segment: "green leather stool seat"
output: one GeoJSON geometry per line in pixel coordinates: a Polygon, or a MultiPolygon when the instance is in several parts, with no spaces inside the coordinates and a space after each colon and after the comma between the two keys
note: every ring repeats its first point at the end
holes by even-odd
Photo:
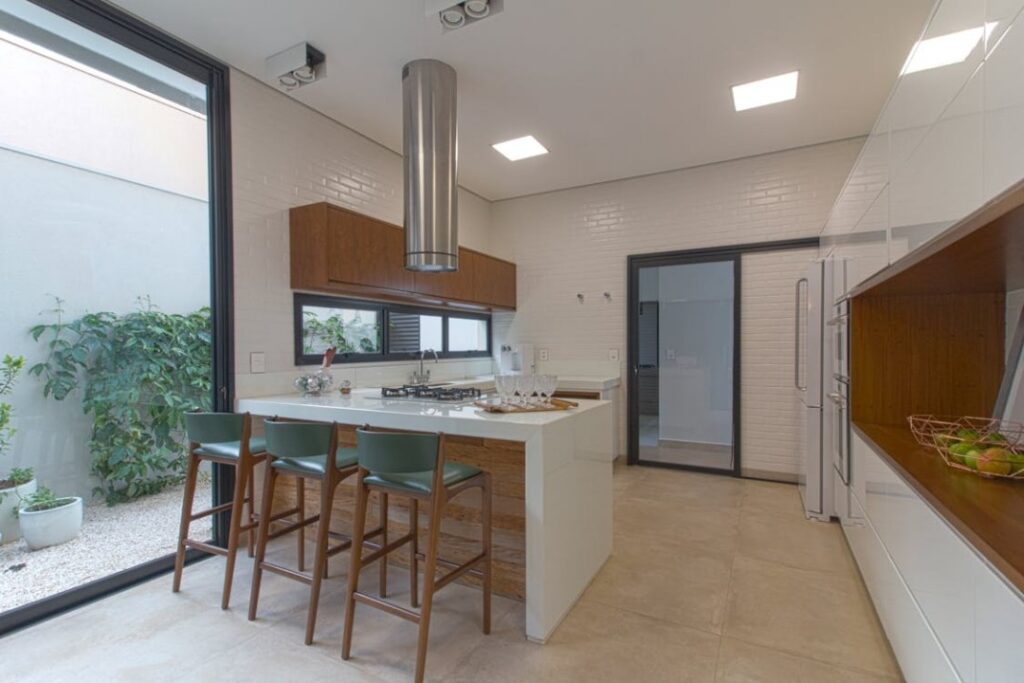
{"type": "MultiPolygon", "coordinates": [[[[205,443],[195,450],[197,454],[222,458],[237,459],[240,457],[240,450],[241,442],[236,440],[216,443],[205,443]]],[[[252,437],[249,441],[249,447],[250,453],[257,455],[266,452],[266,443],[264,438],[260,437],[252,437]]]]}
{"type": "MultiPolygon", "coordinates": [[[[326,470],[326,455],[315,455],[311,456],[286,458],[288,457],[275,458],[272,463],[273,467],[280,470],[289,471],[299,474],[324,474],[326,470]]],[[[335,467],[340,468],[346,468],[354,466],[357,462],[357,448],[342,447],[337,449],[335,457],[335,467]]]]}
{"type": "MultiPolygon", "coordinates": [[[[426,494],[430,494],[432,490],[434,471],[429,471],[401,473],[371,473],[364,478],[364,483],[368,485],[380,486],[394,489],[426,494]]],[[[443,477],[443,485],[447,487],[469,479],[481,473],[479,469],[472,466],[460,463],[445,463],[443,477]]]]}

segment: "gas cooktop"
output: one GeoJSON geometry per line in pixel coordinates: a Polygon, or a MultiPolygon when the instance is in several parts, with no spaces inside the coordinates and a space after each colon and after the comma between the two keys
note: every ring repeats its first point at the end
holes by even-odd
{"type": "Polygon", "coordinates": [[[406,399],[427,402],[452,403],[465,403],[477,400],[484,395],[479,389],[470,387],[456,387],[432,385],[404,385],[400,387],[382,387],[381,392],[381,398],[392,399],[406,399]]]}

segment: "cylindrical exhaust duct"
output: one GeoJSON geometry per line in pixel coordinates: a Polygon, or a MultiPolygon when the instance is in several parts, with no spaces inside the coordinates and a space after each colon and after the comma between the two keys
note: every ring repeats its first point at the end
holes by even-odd
{"type": "Polygon", "coordinates": [[[456,72],[452,67],[438,60],[424,59],[410,62],[404,66],[402,74],[403,88],[404,218],[406,241],[405,265],[408,270],[440,272],[458,270],[456,72]]]}

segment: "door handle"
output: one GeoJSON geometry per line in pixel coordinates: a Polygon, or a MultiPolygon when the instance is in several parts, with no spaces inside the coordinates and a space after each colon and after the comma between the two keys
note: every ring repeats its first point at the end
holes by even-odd
{"type": "Polygon", "coordinates": [[[801,359],[800,342],[801,314],[800,296],[801,286],[809,284],[808,278],[801,278],[796,282],[795,293],[795,324],[794,347],[794,386],[800,391],[806,391],[806,385],[801,385],[800,378],[801,359]]]}

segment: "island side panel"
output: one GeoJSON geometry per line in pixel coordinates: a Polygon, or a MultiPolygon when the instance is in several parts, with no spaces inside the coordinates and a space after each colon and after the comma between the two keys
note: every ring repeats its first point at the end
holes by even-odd
{"type": "MultiPolygon", "coordinates": [[[[469,464],[491,473],[493,484],[492,532],[494,559],[493,589],[496,594],[523,601],[526,593],[525,526],[525,447],[521,442],[452,435],[446,435],[446,456],[449,461],[469,464]]],[[[480,552],[480,494],[477,489],[459,495],[446,506],[441,539],[441,557],[459,562],[468,560],[480,552]]],[[[331,529],[351,534],[354,508],[354,475],[338,485],[332,510],[331,529]]],[[[408,532],[408,500],[394,495],[389,497],[389,538],[394,539],[408,532]]],[[[282,478],[275,494],[274,510],[283,510],[295,504],[295,489],[292,481],[282,478]]],[[[319,485],[311,480],[304,489],[308,516],[319,506],[319,485]]],[[[342,445],[355,446],[355,425],[342,425],[338,439],[342,445]]],[[[420,504],[420,549],[425,549],[427,541],[428,514],[420,504]]],[[[404,548],[391,554],[389,565],[408,567],[408,549],[404,548]]],[[[368,526],[376,526],[378,506],[375,498],[371,503],[368,526]]],[[[460,583],[479,587],[480,580],[469,575],[459,578],[460,583]]],[[[406,582],[393,580],[390,587],[396,592],[408,590],[406,582]]],[[[307,529],[307,542],[315,538],[315,524],[307,529]]],[[[312,545],[307,548],[307,562],[312,556],[312,545]]],[[[449,570],[439,569],[438,576],[449,570]]]]}
{"type": "Polygon", "coordinates": [[[613,502],[612,471],[614,456],[614,419],[612,404],[608,403],[546,426],[526,443],[526,497],[527,585],[526,632],[529,639],[542,644],[548,640],[610,556],[612,544],[612,514],[613,502]]]}

